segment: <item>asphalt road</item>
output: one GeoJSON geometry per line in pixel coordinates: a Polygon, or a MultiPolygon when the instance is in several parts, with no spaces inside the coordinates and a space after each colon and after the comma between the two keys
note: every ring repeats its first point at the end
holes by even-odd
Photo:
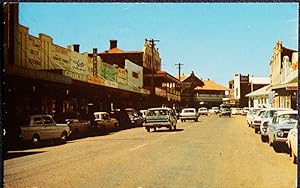
{"type": "Polygon", "coordinates": [[[198,187],[203,188],[207,187],[218,188],[265,188],[291,188],[295,185],[297,165],[293,164],[288,154],[284,152],[276,152],[267,143],[261,143],[259,134],[254,134],[254,130],[248,127],[244,116],[222,117],[212,115],[207,117],[202,115],[199,122],[190,121],[182,123],[178,121],[177,131],[170,131],[164,128],[149,133],[143,128],[135,128],[112,133],[108,135],[91,137],[68,141],[67,144],[21,151],[14,151],[14,155],[22,155],[19,157],[11,158],[4,161],[4,186],[8,188],[15,187],[47,188],[66,187],[99,187],[110,188],[122,187],[139,188],[162,187],[198,187]]]}

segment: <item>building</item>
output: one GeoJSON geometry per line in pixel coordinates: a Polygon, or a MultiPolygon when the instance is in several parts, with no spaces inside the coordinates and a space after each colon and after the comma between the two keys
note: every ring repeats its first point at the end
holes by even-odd
{"type": "Polygon", "coordinates": [[[271,85],[270,90],[271,88],[273,98],[272,99],[272,107],[284,107],[289,108],[298,109],[298,105],[297,101],[298,95],[298,53],[296,50],[287,48],[283,46],[281,41],[277,41],[274,47],[272,57],[270,61],[270,75],[271,85]]]}
{"type": "Polygon", "coordinates": [[[204,80],[204,85],[202,86],[197,86],[195,89],[196,96],[195,97],[196,100],[200,106],[204,106],[208,108],[214,107],[215,106],[219,106],[222,104],[227,102],[226,98],[227,99],[228,98],[230,89],[218,84],[212,80],[208,79],[209,80],[204,80]]]}
{"type": "MultiPolygon", "coordinates": [[[[104,51],[105,52],[98,53],[102,60],[111,65],[116,65],[120,67],[125,67],[125,62],[130,61],[143,68],[142,77],[143,75],[143,88],[151,93],[151,94],[142,99],[143,108],[155,107],[165,105],[171,107],[175,107],[179,105],[180,101],[180,81],[176,78],[161,69],[161,60],[160,55],[157,48],[153,47],[156,46],[151,41],[145,40],[143,50],[139,51],[126,51],[118,48],[117,40],[110,40],[110,45],[109,49],[104,51]]],[[[138,74],[133,72],[133,76],[138,74]]]]}
{"type": "Polygon", "coordinates": [[[260,108],[268,108],[272,107],[272,103],[271,98],[272,97],[270,89],[270,85],[267,85],[252,92],[246,95],[249,99],[249,107],[260,108]]]}
{"type": "Polygon", "coordinates": [[[231,101],[235,103],[233,105],[237,107],[241,107],[253,106],[253,101],[250,100],[250,103],[248,97],[246,97],[246,94],[250,93],[256,90],[269,84],[270,84],[269,78],[267,77],[256,77],[247,75],[235,74],[233,82],[233,91],[234,95],[232,100],[231,101]]]}
{"type": "Polygon", "coordinates": [[[219,84],[218,84],[211,80],[204,80],[200,79],[192,72],[190,76],[181,76],[182,83],[181,100],[181,107],[196,107],[194,108],[205,107],[210,108],[214,106],[218,106],[223,103],[223,98],[228,98],[229,90],[229,89],[219,84]]]}

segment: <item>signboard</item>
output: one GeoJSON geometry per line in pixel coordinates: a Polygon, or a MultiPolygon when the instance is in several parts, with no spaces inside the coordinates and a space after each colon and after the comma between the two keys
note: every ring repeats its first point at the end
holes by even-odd
{"type": "Polygon", "coordinates": [[[287,86],[286,89],[287,90],[297,91],[298,90],[298,86],[287,86]]]}
{"type": "Polygon", "coordinates": [[[63,73],[63,75],[67,76],[75,80],[83,81],[86,82],[87,80],[87,76],[85,75],[80,74],[75,72],[67,71],[69,70],[64,70],[63,73]]]}

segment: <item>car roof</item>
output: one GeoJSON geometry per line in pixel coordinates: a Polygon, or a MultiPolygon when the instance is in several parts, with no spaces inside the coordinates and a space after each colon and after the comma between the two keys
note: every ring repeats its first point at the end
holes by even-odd
{"type": "Polygon", "coordinates": [[[266,111],[275,110],[276,112],[276,110],[280,111],[284,110],[287,111],[291,111],[294,109],[286,108],[276,108],[272,107],[274,108],[266,108],[266,111]]]}
{"type": "Polygon", "coordinates": [[[279,115],[290,114],[298,114],[298,111],[294,110],[290,110],[292,111],[278,111],[276,112],[279,117],[279,115]]]}
{"type": "Polygon", "coordinates": [[[154,108],[150,108],[147,110],[171,110],[171,108],[163,107],[158,107],[154,108]]]}
{"type": "Polygon", "coordinates": [[[94,115],[99,114],[108,114],[108,112],[94,112],[94,115]]]}

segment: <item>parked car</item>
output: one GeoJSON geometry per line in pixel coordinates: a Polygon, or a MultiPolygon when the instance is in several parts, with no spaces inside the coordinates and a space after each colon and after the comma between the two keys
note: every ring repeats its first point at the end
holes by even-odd
{"type": "Polygon", "coordinates": [[[240,108],[236,108],[235,107],[231,108],[231,113],[232,115],[236,115],[240,114],[240,108]]]}
{"type": "Polygon", "coordinates": [[[212,107],[211,110],[212,113],[217,114],[220,112],[220,108],[218,107],[212,107]]]}
{"type": "Polygon", "coordinates": [[[292,110],[293,109],[283,108],[266,108],[266,110],[264,114],[261,118],[260,131],[261,137],[261,141],[263,142],[267,142],[269,139],[269,124],[273,123],[272,122],[272,119],[275,113],[275,112],[280,111],[292,110]]]}
{"type": "Polygon", "coordinates": [[[252,122],[251,127],[254,128],[254,132],[257,133],[258,133],[260,129],[261,119],[263,116],[266,110],[265,108],[261,109],[253,116],[253,118],[252,122]]]}
{"type": "Polygon", "coordinates": [[[250,127],[251,127],[253,120],[253,118],[260,109],[261,108],[249,108],[249,110],[246,117],[247,123],[249,128],[250,127]]]}
{"type": "Polygon", "coordinates": [[[219,115],[220,117],[223,116],[227,116],[231,117],[231,106],[228,104],[221,104],[220,107],[220,111],[219,115]]]}
{"type": "Polygon", "coordinates": [[[292,158],[293,163],[297,163],[297,157],[298,149],[297,150],[298,143],[298,122],[296,122],[294,126],[289,132],[287,138],[287,143],[289,150],[290,155],[292,158]]]}
{"type": "Polygon", "coordinates": [[[180,118],[181,122],[188,120],[194,120],[196,122],[198,121],[199,115],[195,108],[183,108],[180,114],[180,118]]]}
{"type": "Polygon", "coordinates": [[[145,118],[145,117],[147,110],[140,110],[140,114],[141,113],[143,118],[145,118]]]}
{"type": "Polygon", "coordinates": [[[25,141],[30,141],[34,144],[36,145],[40,143],[40,141],[45,140],[50,140],[59,139],[64,143],[65,143],[70,133],[70,129],[68,125],[66,123],[64,124],[57,124],[54,120],[51,115],[31,115],[28,120],[28,121],[21,125],[21,130],[22,140],[25,141]]]}
{"type": "Polygon", "coordinates": [[[242,115],[247,115],[247,114],[249,111],[249,107],[244,107],[242,110],[242,115]]]}
{"type": "Polygon", "coordinates": [[[295,111],[279,111],[275,113],[272,120],[272,124],[269,127],[268,138],[269,136],[269,143],[271,147],[272,145],[274,149],[277,149],[278,144],[283,143],[285,144],[287,141],[287,137],[290,130],[294,127],[298,120],[298,115],[297,111],[293,110],[295,111]]]}
{"type": "Polygon", "coordinates": [[[66,112],[68,113],[64,113],[56,114],[54,117],[55,122],[60,123],[67,123],[70,128],[71,132],[70,136],[79,137],[87,134],[92,131],[92,127],[90,121],[88,120],[82,119],[80,113],[78,112],[66,112]]]}
{"type": "Polygon", "coordinates": [[[153,128],[155,132],[157,128],[165,127],[170,129],[168,130],[176,130],[177,119],[176,116],[175,111],[170,108],[162,108],[158,107],[160,108],[152,108],[148,109],[145,118],[145,122],[142,124],[149,133],[151,128],[153,128]]]}
{"type": "Polygon", "coordinates": [[[94,112],[95,120],[94,118],[95,123],[94,128],[101,131],[106,131],[111,130],[118,127],[119,125],[119,123],[117,119],[113,118],[111,118],[109,113],[107,112],[94,112]]]}
{"type": "Polygon", "coordinates": [[[138,127],[142,126],[143,124],[143,119],[142,114],[135,110],[136,109],[130,108],[126,108],[125,110],[127,113],[130,119],[133,126],[138,127]]]}
{"type": "Polygon", "coordinates": [[[198,109],[198,111],[199,117],[200,115],[204,115],[208,116],[208,111],[206,107],[202,107],[198,109]]]}

